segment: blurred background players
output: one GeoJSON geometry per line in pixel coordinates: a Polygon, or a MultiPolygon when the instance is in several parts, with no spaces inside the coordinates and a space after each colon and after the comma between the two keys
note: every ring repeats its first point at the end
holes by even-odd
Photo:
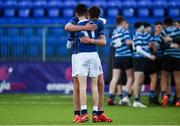
{"type": "Polygon", "coordinates": [[[127,25],[125,19],[121,16],[117,16],[116,21],[117,28],[113,31],[112,36],[112,44],[115,49],[115,56],[113,66],[113,70],[112,79],[110,83],[109,91],[109,95],[108,104],[113,103],[114,101],[115,95],[115,91],[116,85],[121,75],[121,71],[124,70],[125,70],[127,79],[126,86],[126,93],[125,95],[127,99],[128,105],[130,105],[130,102],[128,98],[130,91],[133,80],[132,60],[132,53],[130,47],[132,44],[132,42],[129,31],[124,27],[127,25]]]}
{"type": "Polygon", "coordinates": [[[134,94],[135,100],[133,104],[133,107],[142,107],[144,108],[148,106],[142,104],[140,101],[140,95],[141,87],[144,81],[144,73],[148,73],[151,74],[155,72],[154,69],[155,68],[151,69],[155,66],[151,66],[150,62],[151,62],[157,58],[152,54],[151,55],[151,51],[149,47],[149,41],[144,41],[144,37],[143,33],[144,27],[143,23],[139,22],[138,22],[134,24],[136,31],[134,39],[136,51],[134,54],[133,64],[134,70],[134,77],[135,79],[133,84],[134,88],[134,94]]]}
{"type": "Polygon", "coordinates": [[[161,35],[164,41],[168,46],[169,44],[168,48],[164,49],[164,56],[162,68],[161,83],[161,87],[162,101],[162,105],[165,106],[166,106],[168,99],[167,93],[166,92],[168,77],[168,72],[172,72],[173,73],[173,77],[175,82],[176,90],[177,101],[176,102],[176,106],[180,106],[180,64],[180,47],[178,39],[176,42],[176,37],[180,36],[180,29],[174,26],[174,23],[172,18],[165,18],[164,21],[165,28],[163,30],[161,35]]]}

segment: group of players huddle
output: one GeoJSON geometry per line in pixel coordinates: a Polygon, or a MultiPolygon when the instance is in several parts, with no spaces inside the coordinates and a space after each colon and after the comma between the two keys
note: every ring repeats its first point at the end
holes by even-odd
{"type": "MultiPolygon", "coordinates": [[[[162,106],[166,106],[168,102],[172,102],[171,97],[171,74],[172,74],[174,81],[176,89],[174,100],[176,106],[179,107],[180,105],[180,27],[179,20],[175,24],[172,18],[168,17],[164,19],[163,23],[159,21],[155,23],[154,28],[154,32],[152,32],[151,24],[144,22],[136,22],[134,25],[135,33],[133,37],[131,35],[128,29],[128,22],[121,16],[117,16],[116,21],[117,26],[112,34],[112,42],[111,44],[114,48],[114,57],[113,66],[112,79],[110,83],[109,92],[109,97],[107,101],[108,105],[113,105],[116,103],[114,102],[115,96],[116,84],[119,83],[119,79],[121,76],[121,72],[125,70],[126,78],[127,78],[126,85],[125,93],[122,97],[122,91],[118,94],[120,98],[119,105],[126,105],[131,106],[130,99],[133,93],[134,97],[133,107],[141,107],[146,108],[147,106],[141,103],[140,98],[141,87],[144,81],[145,75],[148,75],[150,79],[150,84],[149,103],[157,104],[162,104],[162,106]],[[159,103],[159,95],[158,88],[162,89],[161,90],[161,96],[162,98],[161,103],[159,103]]],[[[118,89],[122,90],[122,85],[118,85],[121,87],[118,89]]]]}
{"type": "MultiPolygon", "coordinates": [[[[114,61],[113,66],[113,76],[110,84],[108,104],[113,104],[115,96],[115,88],[120,76],[122,70],[125,70],[127,79],[126,86],[126,91],[125,96],[122,98],[121,103],[131,105],[130,100],[131,95],[133,94],[135,98],[133,105],[135,107],[147,107],[140,102],[140,92],[144,79],[144,74],[147,73],[150,77],[151,82],[150,85],[150,93],[149,100],[153,103],[155,103],[157,99],[156,93],[157,81],[157,71],[161,71],[161,90],[163,107],[167,104],[168,98],[166,94],[168,76],[169,72],[173,72],[176,88],[176,106],[180,106],[180,47],[178,37],[180,34],[180,29],[173,26],[173,20],[170,18],[165,19],[164,22],[165,27],[163,31],[158,30],[152,36],[151,32],[150,34],[151,28],[150,24],[146,23],[138,22],[134,25],[136,32],[132,40],[131,36],[128,29],[128,23],[122,16],[118,16],[116,21],[117,25],[116,29],[112,32],[112,42],[111,44],[115,49],[114,61]]],[[[85,122],[89,120],[87,109],[87,97],[86,93],[87,83],[87,79],[89,76],[91,83],[91,87],[93,104],[92,121],[95,122],[112,122],[112,119],[107,117],[104,113],[103,107],[104,91],[104,85],[103,70],[101,64],[101,62],[96,49],[96,46],[106,46],[106,39],[104,31],[104,25],[106,22],[106,20],[99,17],[101,13],[100,8],[96,6],[93,6],[88,9],[86,5],[82,4],[77,4],[75,11],[76,16],[71,19],[65,26],[65,30],[69,32],[68,41],[66,46],[73,49],[72,60],[72,74],[74,85],[73,95],[74,111],[74,117],[73,122],[80,123],[85,122]]],[[[160,22],[155,25],[158,29],[162,29],[162,25],[160,22]]]]}

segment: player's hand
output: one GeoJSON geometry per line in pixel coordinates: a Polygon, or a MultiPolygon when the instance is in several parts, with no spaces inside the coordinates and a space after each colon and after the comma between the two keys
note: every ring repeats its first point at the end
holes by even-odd
{"type": "Polygon", "coordinates": [[[162,39],[164,39],[164,43],[165,41],[166,43],[172,41],[172,38],[168,36],[167,36],[162,39]]]}
{"type": "Polygon", "coordinates": [[[155,60],[156,58],[156,56],[155,55],[151,55],[150,58],[151,60],[155,60]]]}
{"type": "Polygon", "coordinates": [[[87,44],[92,43],[92,39],[88,38],[90,37],[85,36],[80,38],[80,42],[85,43],[83,44],[87,44]]]}
{"type": "Polygon", "coordinates": [[[180,48],[180,44],[179,46],[177,43],[173,43],[169,46],[176,49],[180,48]]]}
{"type": "Polygon", "coordinates": [[[93,31],[97,29],[97,25],[96,24],[88,23],[85,25],[85,29],[88,31],[93,31]]]}
{"type": "Polygon", "coordinates": [[[128,39],[125,43],[128,45],[132,45],[133,41],[129,40],[128,39]]]}
{"type": "Polygon", "coordinates": [[[148,44],[149,48],[151,48],[155,45],[153,44],[155,43],[151,42],[148,44]]]}
{"type": "Polygon", "coordinates": [[[151,48],[154,54],[155,53],[157,52],[157,47],[155,43],[154,42],[150,42],[148,46],[150,47],[148,48],[151,48]]]}

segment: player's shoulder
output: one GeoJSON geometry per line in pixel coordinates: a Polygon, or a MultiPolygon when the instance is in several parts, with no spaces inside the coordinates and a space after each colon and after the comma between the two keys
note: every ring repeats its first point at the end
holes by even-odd
{"type": "Polygon", "coordinates": [[[91,21],[98,26],[103,26],[104,25],[102,20],[98,19],[95,19],[91,20],[91,21]]]}
{"type": "Polygon", "coordinates": [[[84,25],[90,22],[91,21],[87,19],[84,19],[79,21],[78,22],[79,25],[84,25]]]}
{"type": "Polygon", "coordinates": [[[74,18],[70,18],[72,19],[68,22],[73,24],[76,25],[77,25],[79,21],[80,20],[76,17],[72,17],[74,18]]]}

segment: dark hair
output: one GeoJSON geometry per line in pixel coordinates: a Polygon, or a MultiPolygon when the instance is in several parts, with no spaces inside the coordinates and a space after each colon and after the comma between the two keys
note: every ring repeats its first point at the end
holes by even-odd
{"type": "Polygon", "coordinates": [[[147,22],[144,22],[143,24],[144,28],[151,27],[151,24],[147,22]]]}
{"type": "Polygon", "coordinates": [[[162,25],[164,24],[160,21],[157,21],[156,23],[155,21],[155,25],[162,25]]]}
{"type": "Polygon", "coordinates": [[[163,23],[167,26],[172,26],[173,24],[173,19],[170,17],[168,17],[164,19],[163,23]]]}
{"type": "Polygon", "coordinates": [[[83,16],[87,14],[87,6],[85,4],[81,4],[81,3],[77,5],[75,9],[75,13],[79,16],[83,16]]]}
{"type": "Polygon", "coordinates": [[[118,25],[122,23],[124,21],[125,21],[124,17],[122,16],[117,16],[116,19],[116,24],[118,25]]]}
{"type": "Polygon", "coordinates": [[[180,24],[180,20],[176,20],[175,22],[179,24],[180,24]]]}
{"type": "Polygon", "coordinates": [[[101,12],[100,8],[96,6],[93,6],[89,8],[88,12],[91,19],[98,18],[99,18],[99,17],[101,13],[101,12]]]}
{"type": "Polygon", "coordinates": [[[143,24],[143,22],[137,22],[135,23],[134,24],[134,28],[136,29],[140,28],[143,24]]]}

